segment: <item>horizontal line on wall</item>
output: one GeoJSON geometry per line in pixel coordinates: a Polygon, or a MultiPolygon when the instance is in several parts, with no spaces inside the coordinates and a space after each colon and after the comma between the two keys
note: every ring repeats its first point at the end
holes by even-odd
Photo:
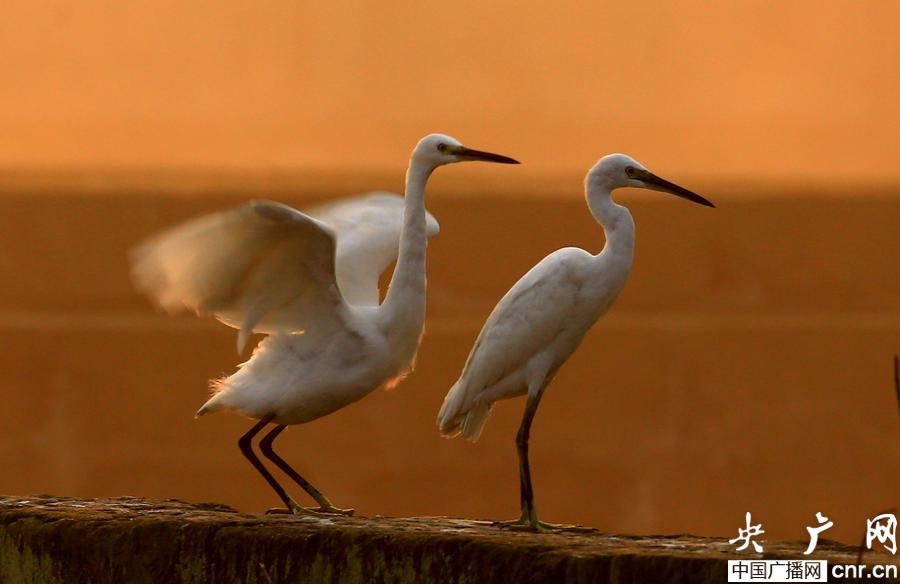
{"type": "MultiPolygon", "coordinates": [[[[757,313],[747,314],[693,314],[689,313],[667,314],[650,315],[628,314],[611,314],[602,318],[599,326],[606,330],[626,330],[638,332],[687,332],[709,330],[785,330],[789,331],[844,330],[900,333],[900,313],[780,314],[757,313]]],[[[174,318],[163,315],[128,312],[88,312],[79,314],[14,311],[0,311],[0,329],[19,332],[134,331],[163,331],[208,332],[217,330],[228,331],[227,327],[211,319],[199,319],[183,316],[174,318]]],[[[484,322],[479,318],[432,317],[426,321],[427,333],[448,334],[477,332],[484,322]]]]}

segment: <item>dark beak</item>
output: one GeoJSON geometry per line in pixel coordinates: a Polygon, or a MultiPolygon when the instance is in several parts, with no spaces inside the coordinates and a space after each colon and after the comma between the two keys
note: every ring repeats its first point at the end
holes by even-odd
{"type": "Polygon", "coordinates": [[[454,152],[454,154],[467,160],[478,160],[497,163],[508,164],[519,164],[519,161],[502,155],[471,149],[464,146],[459,146],[454,152]]]}
{"type": "Polygon", "coordinates": [[[669,193],[702,205],[715,208],[715,205],[708,200],[701,196],[666,180],[646,170],[639,170],[635,177],[643,182],[653,189],[669,193]]]}

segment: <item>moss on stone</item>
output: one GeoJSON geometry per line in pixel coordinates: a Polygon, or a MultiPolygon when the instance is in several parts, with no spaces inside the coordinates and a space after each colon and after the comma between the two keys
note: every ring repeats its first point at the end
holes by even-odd
{"type": "MultiPolygon", "coordinates": [[[[45,497],[0,497],[0,582],[42,583],[99,583],[146,582],[217,583],[234,582],[267,584],[280,582],[413,583],[443,582],[482,584],[497,582],[680,582],[725,582],[727,559],[748,558],[734,553],[725,540],[684,536],[673,537],[510,533],[480,522],[439,518],[408,519],[343,517],[274,516],[241,514],[225,506],[128,498],[85,500],[45,497]]],[[[821,542],[816,557],[855,564],[855,549],[821,542]]],[[[766,558],[801,558],[805,543],[766,544],[766,558]]]]}

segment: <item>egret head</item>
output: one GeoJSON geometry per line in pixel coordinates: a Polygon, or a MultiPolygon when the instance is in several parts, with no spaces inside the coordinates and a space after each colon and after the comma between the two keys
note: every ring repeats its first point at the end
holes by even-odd
{"type": "Polygon", "coordinates": [[[442,165],[459,162],[476,160],[507,164],[519,164],[519,162],[511,158],[497,154],[471,149],[464,146],[457,140],[449,136],[441,134],[431,134],[421,139],[413,150],[412,159],[431,165],[435,168],[442,165]]]}
{"type": "Polygon", "coordinates": [[[612,190],[617,188],[628,187],[640,188],[669,193],[702,205],[714,207],[712,203],[703,197],[655,175],[634,159],[624,154],[610,154],[600,159],[590,171],[587,176],[587,183],[598,183],[607,189],[612,190]]]}

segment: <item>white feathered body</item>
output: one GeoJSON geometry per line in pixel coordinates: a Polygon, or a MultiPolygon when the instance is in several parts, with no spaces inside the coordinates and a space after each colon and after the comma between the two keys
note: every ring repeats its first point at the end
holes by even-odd
{"type": "Polygon", "coordinates": [[[302,213],[284,205],[266,201],[253,202],[236,209],[202,217],[166,231],[138,247],[133,254],[133,271],[137,284],[167,310],[187,309],[210,315],[239,330],[238,347],[240,352],[252,332],[269,334],[234,374],[212,382],[213,396],[197,411],[198,416],[222,410],[235,410],[256,419],[271,415],[277,424],[304,423],[326,415],[356,401],[380,387],[392,386],[411,370],[424,325],[424,259],[426,239],[438,233],[438,225],[419,200],[407,200],[395,195],[381,193],[341,201],[302,213]],[[411,238],[407,257],[420,261],[422,274],[408,273],[394,292],[394,303],[379,305],[378,279],[382,271],[397,258],[404,221],[411,238]]]}
{"type": "Polygon", "coordinates": [[[296,424],[308,422],[332,413],[364,397],[379,387],[392,386],[410,371],[416,350],[401,351],[390,332],[379,326],[370,307],[349,307],[344,326],[328,331],[313,330],[303,334],[274,334],[262,340],[249,360],[233,374],[213,383],[214,396],[197,412],[201,415],[225,409],[237,411],[254,418],[272,414],[277,424],[296,424]]]}
{"type": "Polygon", "coordinates": [[[633,226],[630,215],[623,215],[623,229],[626,233],[596,256],[578,248],[565,248],[548,255],[521,278],[497,304],[480,332],[459,379],[447,394],[438,416],[438,425],[442,434],[449,437],[460,434],[472,441],[477,440],[486,421],[493,403],[543,389],[559,368],[575,351],[590,328],[610,307],[624,286],[632,266],[633,226]]]}

